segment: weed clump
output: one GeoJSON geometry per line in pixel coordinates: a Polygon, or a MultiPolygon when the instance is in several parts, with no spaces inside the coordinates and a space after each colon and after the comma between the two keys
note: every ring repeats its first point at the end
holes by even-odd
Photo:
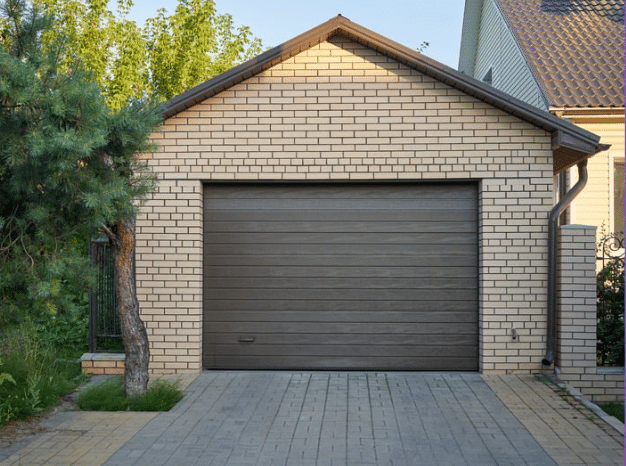
{"type": "Polygon", "coordinates": [[[178,387],[177,383],[161,381],[156,381],[147,391],[145,394],[134,397],[130,401],[130,409],[134,411],[168,411],[182,399],[183,393],[178,387]]]}
{"type": "Polygon", "coordinates": [[[624,402],[601,402],[597,403],[600,408],[608,414],[618,419],[623,423],[625,419],[624,402]]]}
{"type": "Polygon", "coordinates": [[[2,333],[0,337],[0,358],[2,362],[0,374],[3,381],[0,385],[0,426],[18,419],[26,419],[55,405],[60,397],[72,391],[87,379],[80,371],[79,352],[72,348],[60,348],[45,341],[32,327],[24,326],[2,333]]]}

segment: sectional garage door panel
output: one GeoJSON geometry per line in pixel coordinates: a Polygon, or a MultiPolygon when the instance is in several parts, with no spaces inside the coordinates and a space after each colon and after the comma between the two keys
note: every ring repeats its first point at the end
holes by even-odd
{"type": "Polygon", "coordinates": [[[477,197],[475,185],[209,185],[205,187],[204,222],[204,324],[203,365],[213,368],[376,368],[434,370],[477,370],[478,319],[477,304],[477,197]]]}

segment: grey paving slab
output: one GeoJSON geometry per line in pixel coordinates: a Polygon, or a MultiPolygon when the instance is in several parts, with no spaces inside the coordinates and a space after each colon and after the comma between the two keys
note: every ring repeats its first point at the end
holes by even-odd
{"type": "Polygon", "coordinates": [[[203,372],[187,389],[185,398],[173,411],[156,416],[106,462],[107,466],[144,465],[148,466],[167,465],[315,466],[332,465],[352,466],[369,465],[556,465],[552,460],[477,374],[400,372],[203,372]]]}

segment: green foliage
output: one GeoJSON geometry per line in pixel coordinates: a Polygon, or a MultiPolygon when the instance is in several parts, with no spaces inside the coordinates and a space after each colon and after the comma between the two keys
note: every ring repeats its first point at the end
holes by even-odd
{"type": "Polygon", "coordinates": [[[77,249],[65,249],[63,255],[59,254],[54,257],[32,256],[38,260],[32,264],[25,251],[16,248],[11,254],[0,254],[0,327],[17,324],[31,318],[35,320],[58,316],[67,315],[85,314],[87,307],[87,288],[91,282],[91,274],[87,257],[77,249]]]}
{"type": "Polygon", "coordinates": [[[623,423],[625,419],[624,404],[623,402],[601,402],[597,404],[601,409],[611,416],[612,416],[618,419],[623,423]]]}
{"type": "Polygon", "coordinates": [[[78,60],[84,69],[90,71],[97,84],[103,89],[110,107],[116,111],[131,100],[152,96],[156,99],[168,99],[260,53],[261,41],[253,37],[248,27],[241,27],[235,30],[232,17],[227,14],[218,14],[213,0],[180,0],[174,13],[170,15],[165,9],[160,9],[156,17],[148,19],[143,28],[127,18],[133,4],[131,0],[117,0],[117,13],[110,12],[106,0],[32,0],[38,5],[57,18],[56,27],[45,31],[43,41],[46,48],[52,48],[61,41],[65,41],[67,52],[61,56],[61,65],[64,70],[71,69],[78,60]]]}
{"type": "Polygon", "coordinates": [[[131,398],[129,410],[136,411],[169,411],[184,397],[184,393],[179,387],[179,382],[170,382],[161,380],[157,380],[149,387],[145,393],[136,395],[131,398]]]}
{"type": "Polygon", "coordinates": [[[624,261],[613,260],[598,273],[597,280],[597,357],[599,365],[624,366],[624,301],[625,297],[624,290],[624,261]]]}
{"type": "Polygon", "coordinates": [[[78,407],[82,410],[101,411],[126,411],[129,407],[129,401],[124,391],[123,382],[121,377],[113,377],[100,384],[88,387],[79,394],[77,398],[78,407]]]}
{"type": "MultiPolygon", "coordinates": [[[[14,384],[17,384],[11,375],[12,374],[6,373],[0,373],[0,385],[1,385],[6,382],[10,382],[14,384]]],[[[0,361],[0,368],[3,364],[3,362],[1,358],[0,361]]]]}
{"type": "MultiPolygon", "coordinates": [[[[81,354],[88,351],[88,330],[89,320],[87,304],[80,310],[73,311],[55,315],[49,314],[45,314],[32,322],[35,329],[43,346],[64,349],[72,354],[81,354]]],[[[88,298],[85,292],[82,299],[86,301],[88,298]]]]}
{"type": "Polygon", "coordinates": [[[13,420],[27,418],[56,404],[59,397],[73,390],[84,380],[78,359],[82,349],[77,352],[75,348],[54,346],[46,343],[33,325],[24,325],[19,328],[8,331],[0,336],[0,354],[4,360],[3,369],[12,375],[13,384],[0,384],[0,426],[13,420]]]}
{"type": "Polygon", "coordinates": [[[113,377],[98,385],[89,387],[79,394],[76,402],[81,410],[104,411],[168,411],[182,399],[183,393],[179,388],[177,383],[158,381],[151,385],[145,393],[129,397],[125,394],[122,377],[113,377]]]}
{"type": "Polygon", "coordinates": [[[166,10],[160,9],[156,18],[149,19],[145,29],[147,38],[148,54],[152,91],[163,97],[168,99],[200,83],[229,69],[239,62],[255,56],[261,51],[261,41],[254,39],[248,27],[240,27],[235,33],[232,16],[225,14],[217,14],[213,0],[180,0],[173,16],[167,16],[166,10]]]}
{"type": "Polygon", "coordinates": [[[43,31],[42,42],[45,49],[55,48],[58,43],[65,43],[64,52],[59,55],[59,69],[66,72],[79,66],[84,70],[88,70],[96,84],[108,94],[108,102],[115,111],[131,100],[144,98],[147,78],[145,36],[135,23],[126,18],[133,2],[129,0],[118,0],[117,16],[108,9],[108,2],[104,0],[33,0],[34,5],[43,8],[47,13],[55,18],[55,27],[43,31]]]}
{"type": "MultiPolygon", "coordinates": [[[[162,121],[159,112],[146,101],[132,101],[115,111],[110,110],[98,85],[92,81],[93,72],[88,73],[68,59],[79,53],[66,49],[74,35],[65,40],[49,17],[43,16],[37,6],[29,6],[26,0],[7,0],[0,4],[1,31],[0,64],[0,221],[0,327],[24,321],[24,313],[33,316],[71,314],[84,307],[84,294],[94,279],[86,253],[86,239],[95,236],[103,224],[110,227],[122,218],[132,218],[135,210],[135,201],[153,188],[154,179],[145,172],[136,155],[153,147],[146,140],[162,121]]],[[[56,5],[67,9],[65,28],[78,27],[77,18],[69,18],[72,12],[84,13],[87,23],[95,27],[101,24],[100,17],[106,13],[106,1],[92,0],[87,9],[66,3],[56,5]]],[[[99,57],[88,55],[93,70],[108,69],[108,62],[100,63],[99,57]]],[[[87,42],[83,50],[96,51],[95,42],[87,42]]],[[[93,41],[102,39],[97,31],[93,31],[93,41]]]]}
{"type": "Polygon", "coordinates": [[[168,411],[176,405],[183,397],[183,393],[179,388],[177,383],[169,382],[158,380],[149,387],[145,394],[134,396],[131,402],[130,409],[134,411],[168,411]]]}

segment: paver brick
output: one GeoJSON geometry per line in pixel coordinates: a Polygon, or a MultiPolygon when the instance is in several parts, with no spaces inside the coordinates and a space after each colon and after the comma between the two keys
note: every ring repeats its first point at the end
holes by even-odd
{"type": "MultiPolygon", "coordinates": [[[[491,413],[484,408],[485,399],[478,401],[472,389],[486,388],[476,373],[465,377],[436,374],[402,373],[351,373],[341,376],[335,373],[236,373],[228,377],[216,377],[213,373],[202,374],[191,390],[195,399],[185,410],[179,408],[176,412],[177,417],[193,416],[197,423],[170,422],[177,430],[176,436],[171,436],[163,429],[167,422],[154,422],[154,428],[161,434],[156,443],[170,442],[176,446],[169,458],[179,457],[193,450],[195,456],[203,447],[197,432],[200,427],[206,439],[200,458],[211,458],[211,464],[242,464],[291,464],[300,466],[308,464],[411,464],[414,459],[436,458],[438,462],[451,460],[456,464],[471,464],[475,460],[485,464],[496,464],[491,458],[498,456],[503,463],[509,461],[508,455],[517,455],[506,434],[499,430],[497,417],[510,421],[503,413],[508,411],[487,388],[481,394],[482,398],[490,395],[502,412],[491,413]],[[199,403],[206,408],[201,413],[191,408],[199,403]],[[205,390],[196,386],[201,383],[208,385],[205,390]],[[450,411],[442,416],[442,406],[450,411]],[[455,397],[456,392],[463,394],[458,401],[455,397]],[[188,444],[197,445],[189,451],[188,444]],[[464,408],[461,404],[473,405],[464,408]]],[[[133,450],[133,443],[140,444],[148,439],[149,426],[127,445],[126,450],[133,450]]],[[[520,430],[524,445],[537,445],[525,430],[520,430]]],[[[120,464],[113,458],[106,464],[120,464]]],[[[125,456],[122,450],[117,456],[125,456]]],[[[534,451],[543,451],[537,446],[534,451]]]]}
{"type": "Polygon", "coordinates": [[[358,372],[204,372],[188,387],[183,401],[169,413],[72,413],[60,425],[36,439],[24,448],[4,457],[0,450],[0,466],[52,464],[69,466],[188,465],[294,466],[319,465],[482,465],[623,465],[623,437],[602,428],[537,380],[523,376],[482,376],[478,374],[396,372],[390,373],[358,372]]]}

